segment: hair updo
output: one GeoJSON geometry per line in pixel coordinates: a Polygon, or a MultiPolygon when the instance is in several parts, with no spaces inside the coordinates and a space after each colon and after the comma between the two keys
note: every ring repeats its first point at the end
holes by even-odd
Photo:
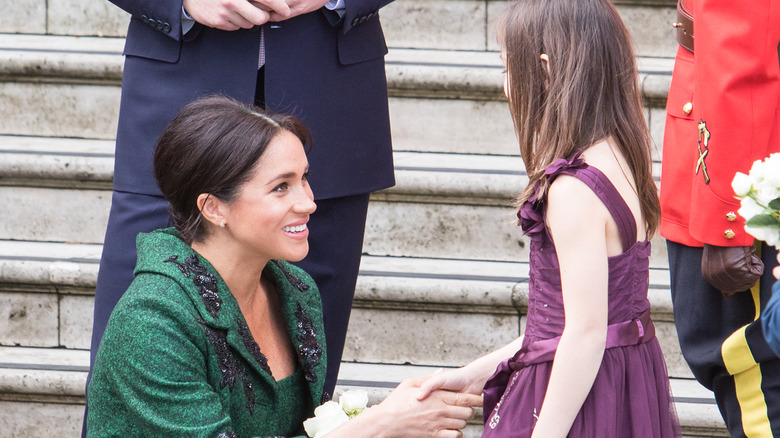
{"type": "Polygon", "coordinates": [[[212,96],[199,99],[186,105],[164,130],[157,143],[154,158],[154,172],[157,183],[164,197],[170,203],[170,214],[173,224],[187,244],[202,241],[207,234],[197,202],[198,195],[205,193],[225,202],[233,202],[242,185],[252,178],[255,167],[271,140],[282,131],[290,131],[306,146],[311,144],[311,134],[301,122],[290,116],[275,114],[224,96],[212,96]]]}

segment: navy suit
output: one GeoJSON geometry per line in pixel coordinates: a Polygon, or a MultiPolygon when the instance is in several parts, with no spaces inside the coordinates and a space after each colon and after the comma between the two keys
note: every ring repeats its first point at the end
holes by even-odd
{"type": "Polygon", "coordinates": [[[228,32],[197,24],[182,37],[181,32],[181,0],[110,0],[132,15],[126,41],[125,62],[117,138],[113,198],[96,291],[92,352],[96,352],[110,312],[131,282],[136,257],[135,235],[168,225],[167,205],[161,196],[153,175],[152,160],[155,141],[163,129],[182,107],[198,97],[219,93],[251,104],[256,98],[256,84],[263,84],[265,106],[272,111],[295,115],[311,129],[314,143],[309,156],[311,174],[310,181],[319,208],[310,221],[310,254],[300,265],[313,276],[322,293],[329,359],[326,392],[333,390],[344,342],[360,259],[369,192],[394,185],[384,58],[387,50],[377,11],[392,0],[347,0],[343,19],[325,9],[263,26],[265,49],[264,81],[257,82],[261,28],[228,32]]]}

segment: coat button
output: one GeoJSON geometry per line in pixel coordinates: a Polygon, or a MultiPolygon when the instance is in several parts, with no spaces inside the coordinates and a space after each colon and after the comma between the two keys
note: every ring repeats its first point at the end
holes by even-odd
{"type": "Polygon", "coordinates": [[[735,233],[733,230],[729,229],[727,229],[724,233],[724,237],[729,240],[733,239],[735,237],[735,233]]]}
{"type": "Polygon", "coordinates": [[[171,31],[171,27],[169,23],[165,22],[163,25],[163,31],[167,33],[169,33],[171,31]]]}
{"type": "Polygon", "coordinates": [[[728,222],[732,222],[736,221],[737,217],[736,213],[732,211],[731,211],[726,214],[726,219],[728,222]]]}
{"type": "Polygon", "coordinates": [[[684,114],[689,115],[691,114],[693,106],[691,102],[687,102],[687,103],[683,105],[683,110],[684,114]]]}
{"type": "Polygon", "coordinates": [[[354,18],[352,22],[352,26],[357,26],[360,22],[359,18],[357,17],[355,18],[354,18]]]}

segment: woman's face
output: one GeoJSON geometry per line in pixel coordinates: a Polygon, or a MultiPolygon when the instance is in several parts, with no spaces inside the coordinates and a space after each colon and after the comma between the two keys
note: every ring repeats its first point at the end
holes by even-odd
{"type": "Polygon", "coordinates": [[[271,140],[255,168],[252,178],[240,187],[238,197],[232,202],[224,206],[223,215],[227,226],[218,232],[227,231],[250,256],[262,257],[267,260],[274,259],[298,261],[304,258],[308,252],[308,231],[307,224],[310,215],[316,210],[312,191],[307,181],[308,169],[308,162],[302,143],[295,135],[287,131],[282,131],[271,140]]]}

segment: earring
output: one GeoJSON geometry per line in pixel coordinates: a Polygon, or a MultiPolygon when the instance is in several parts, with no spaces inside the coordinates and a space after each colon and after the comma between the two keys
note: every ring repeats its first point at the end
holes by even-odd
{"type": "Polygon", "coordinates": [[[219,225],[220,228],[225,228],[226,223],[223,221],[221,221],[219,225]]]}

